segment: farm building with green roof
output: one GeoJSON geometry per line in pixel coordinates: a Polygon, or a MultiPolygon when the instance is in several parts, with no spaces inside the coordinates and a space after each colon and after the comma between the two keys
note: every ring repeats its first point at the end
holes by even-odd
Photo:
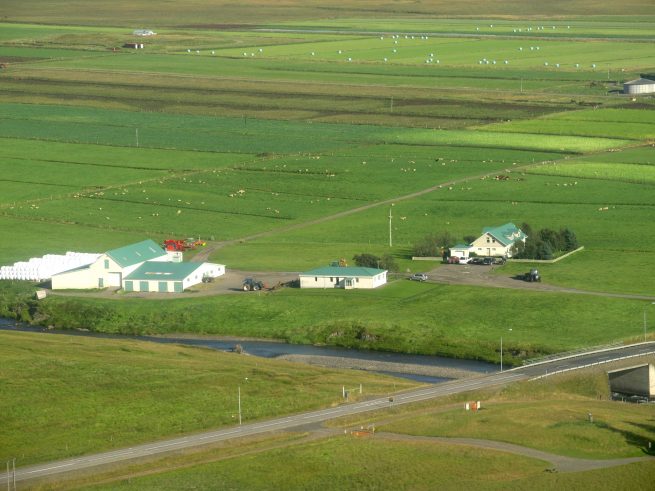
{"type": "Polygon", "coordinates": [[[311,270],[300,274],[299,276],[301,288],[332,288],[355,289],[370,289],[379,287],[387,282],[387,271],[382,269],[362,267],[350,267],[328,266],[311,270]]]}
{"type": "Polygon", "coordinates": [[[51,279],[53,290],[70,289],[121,288],[129,291],[179,292],[195,284],[200,283],[205,275],[213,277],[225,274],[225,266],[211,263],[189,263],[173,262],[175,255],[166,251],[153,240],[148,239],[137,243],[110,250],[99,256],[93,263],[53,275],[51,279]]]}

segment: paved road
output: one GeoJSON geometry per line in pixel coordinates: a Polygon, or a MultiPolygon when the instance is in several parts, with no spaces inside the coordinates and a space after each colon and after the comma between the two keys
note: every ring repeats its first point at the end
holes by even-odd
{"type": "MultiPolygon", "coordinates": [[[[619,359],[647,354],[655,354],[655,342],[651,342],[557,359],[480,377],[454,381],[395,394],[392,398],[384,397],[341,406],[282,417],[270,420],[151,443],[118,450],[31,466],[17,468],[15,478],[17,482],[132,460],[137,458],[161,454],[241,437],[288,429],[337,418],[399,405],[422,401],[473,390],[505,385],[518,381],[537,377],[563,370],[568,370],[619,359]]],[[[0,482],[7,482],[7,473],[1,473],[0,482]]]]}

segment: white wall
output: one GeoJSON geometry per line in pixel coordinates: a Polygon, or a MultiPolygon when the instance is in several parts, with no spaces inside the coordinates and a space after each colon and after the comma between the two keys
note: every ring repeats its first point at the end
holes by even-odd
{"type": "Polygon", "coordinates": [[[300,275],[300,288],[344,288],[344,282],[345,278],[352,278],[352,289],[371,289],[385,284],[387,279],[386,276],[387,272],[385,271],[373,277],[341,276],[342,277],[316,276],[300,275]]]}

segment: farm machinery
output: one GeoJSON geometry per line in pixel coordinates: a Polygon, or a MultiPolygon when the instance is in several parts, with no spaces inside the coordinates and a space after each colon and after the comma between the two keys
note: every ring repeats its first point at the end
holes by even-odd
{"type": "Polygon", "coordinates": [[[186,239],[168,239],[164,240],[163,244],[163,248],[168,251],[178,251],[183,252],[187,250],[193,250],[201,246],[205,246],[206,242],[192,238],[186,239]]]}
{"type": "Polygon", "coordinates": [[[261,290],[265,288],[265,284],[261,281],[249,277],[244,279],[242,287],[243,291],[257,291],[261,290]]]}
{"type": "Polygon", "coordinates": [[[538,271],[538,270],[533,268],[529,272],[524,274],[523,276],[523,280],[529,282],[541,282],[541,277],[538,271]]]}

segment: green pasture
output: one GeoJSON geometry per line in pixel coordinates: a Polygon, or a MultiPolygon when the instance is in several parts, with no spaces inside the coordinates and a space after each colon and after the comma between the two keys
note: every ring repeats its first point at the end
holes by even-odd
{"type": "Polygon", "coordinates": [[[0,404],[5,421],[0,433],[3,442],[0,455],[4,460],[16,457],[17,466],[128,446],[159,438],[230,425],[238,424],[237,387],[241,387],[242,416],[246,422],[333,405],[341,402],[341,387],[362,384],[368,396],[413,386],[412,382],[365,373],[322,369],[290,363],[228,354],[211,350],[133,341],[10,332],[1,332],[3,365],[0,371],[3,394],[0,404]]]}
{"type": "Polygon", "coordinates": [[[596,41],[592,42],[531,39],[503,39],[426,37],[421,35],[387,35],[354,38],[346,36],[342,39],[311,43],[311,36],[306,43],[243,49],[233,48],[216,51],[218,56],[284,60],[314,60],[344,63],[368,63],[427,64],[434,68],[437,77],[439,65],[455,67],[470,67],[484,64],[489,69],[488,73],[503,72],[492,68],[510,67],[527,68],[534,70],[555,70],[559,69],[588,71],[614,69],[634,70],[640,67],[653,66],[655,58],[648,43],[633,43],[617,41],[596,41]]]}
{"type": "Polygon", "coordinates": [[[131,485],[144,490],[172,489],[187,485],[202,488],[210,488],[220,479],[221,486],[262,490],[281,487],[292,490],[316,489],[337,490],[352,486],[361,489],[402,489],[429,490],[437,488],[445,490],[459,490],[463,486],[484,490],[512,489],[521,490],[527,488],[537,490],[595,488],[620,489],[627,485],[639,488],[648,487],[655,477],[655,467],[648,461],[610,469],[603,469],[578,473],[546,473],[549,464],[524,457],[446,443],[434,444],[430,442],[388,440],[384,438],[362,439],[346,436],[342,436],[290,448],[277,449],[247,456],[239,457],[143,477],[124,479],[112,483],[86,487],[83,489],[103,490],[122,489],[131,485]],[[290,466],[290,461],[303,464],[290,466]]]}
{"type": "Polygon", "coordinates": [[[648,418],[649,410],[642,406],[584,400],[579,400],[506,402],[485,404],[483,412],[472,415],[459,408],[446,412],[413,418],[411,423],[407,421],[382,427],[381,430],[415,435],[478,438],[502,441],[526,446],[560,455],[567,455],[572,457],[594,459],[642,457],[648,441],[652,441],[655,436],[652,428],[642,423],[648,418]],[[593,424],[588,421],[589,412],[595,417],[593,424]]]}
{"type": "Polygon", "coordinates": [[[28,22],[52,24],[148,26],[156,30],[161,26],[202,27],[220,29],[230,28],[234,25],[267,25],[297,21],[309,22],[319,26],[330,25],[325,18],[351,19],[363,19],[355,22],[379,22],[386,19],[406,19],[419,22],[432,19],[437,23],[440,17],[469,18],[480,20],[468,21],[484,27],[485,18],[491,18],[495,22],[510,19],[517,25],[560,25],[559,19],[585,21],[590,19],[605,22],[626,22],[626,14],[637,22],[652,21],[652,4],[647,0],[629,0],[620,4],[585,0],[570,2],[557,1],[544,4],[529,2],[491,3],[480,0],[464,3],[454,3],[443,0],[422,0],[408,4],[396,3],[380,3],[372,0],[356,1],[328,1],[318,6],[299,0],[289,0],[281,10],[277,3],[269,0],[256,2],[248,1],[237,3],[221,0],[217,2],[195,1],[184,4],[161,4],[155,10],[150,3],[142,0],[118,4],[108,0],[99,0],[74,6],[65,5],[49,0],[36,0],[27,5],[17,0],[8,0],[3,4],[2,19],[13,22],[28,22]],[[377,19],[370,19],[372,12],[377,19]]]}
{"type": "MultiPolygon", "coordinates": [[[[327,344],[340,346],[498,361],[500,356],[499,339],[504,336],[506,363],[514,363],[521,359],[587,346],[643,337],[642,319],[644,302],[638,300],[478,287],[420,284],[401,279],[374,291],[307,290],[289,289],[256,295],[235,294],[196,298],[192,292],[180,299],[144,300],[120,294],[110,299],[50,296],[44,301],[31,304],[31,317],[46,325],[69,329],[83,328],[101,332],[137,334],[162,334],[170,332],[279,338],[296,343],[327,344]],[[324,312],[332,312],[328,319],[324,312]],[[516,305],[521,305],[519,316],[516,305]]],[[[3,282],[7,305],[14,303],[13,285],[3,282]]],[[[30,289],[26,285],[24,294],[29,295],[30,289]]]]}
{"type": "Polygon", "coordinates": [[[44,221],[39,218],[13,217],[3,213],[0,217],[0,230],[4,232],[0,254],[0,265],[9,265],[15,262],[27,260],[31,257],[40,257],[46,254],[64,254],[68,251],[87,252],[101,252],[144,240],[145,238],[164,239],[164,237],[153,237],[145,236],[142,230],[135,231],[109,230],[94,225],[88,226],[70,223],[63,217],[56,221],[44,221]]]}
{"type": "MultiPolygon", "coordinates": [[[[412,244],[431,231],[449,231],[460,242],[465,235],[479,235],[483,227],[502,224],[511,221],[518,224],[529,222],[535,229],[568,227],[575,232],[585,251],[554,265],[542,265],[545,281],[589,290],[649,294],[655,289],[655,284],[649,276],[637,273],[653,264],[653,245],[655,237],[651,224],[653,215],[652,184],[641,179],[598,179],[590,171],[579,177],[552,176],[551,168],[567,169],[566,160],[538,166],[523,172],[508,172],[502,168],[497,173],[511,178],[504,180],[474,178],[443,187],[420,197],[395,202],[392,211],[392,230],[393,248],[389,248],[389,206],[379,206],[353,215],[241,244],[226,247],[215,252],[215,260],[244,270],[304,270],[327,263],[337,257],[350,257],[368,251],[377,254],[391,253],[401,260],[410,256],[412,244]],[[330,238],[343,237],[337,244],[330,238]]],[[[512,276],[524,271],[525,265],[507,265],[497,273],[512,276]]],[[[433,267],[419,261],[402,265],[414,271],[433,267]]],[[[643,175],[649,175],[650,167],[644,166],[643,175]]],[[[623,151],[608,154],[622,156],[623,151]]],[[[572,164],[576,168],[586,164],[572,164]]]]}
{"type": "Polygon", "coordinates": [[[645,39],[652,38],[655,27],[652,18],[646,17],[635,17],[630,20],[595,20],[584,17],[562,20],[557,18],[545,19],[501,19],[436,18],[426,19],[417,18],[371,19],[364,18],[342,19],[331,19],[285,22],[286,27],[299,29],[336,29],[346,31],[380,33],[391,35],[409,33],[416,35],[429,35],[456,34],[470,36],[503,36],[521,38],[602,38],[645,39]]]}
{"type": "MultiPolygon", "coordinates": [[[[314,442],[289,440],[278,449],[279,441],[269,441],[270,449],[259,447],[247,457],[228,456],[227,449],[205,452],[184,470],[169,471],[177,460],[159,462],[155,474],[128,482],[142,489],[152,489],[191,482],[198,487],[209,487],[217,475],[238,487],[242,483],[248,487],[267,489],[260,474],[281,472],[298,459],[307,464],[309,471],[292,472],[294,480],[280,484],[287,489],[306,489],[318,484],[327,489],[340,489],[345,476],[363,488],[386,489],[394,488],[431,489],[436,488],[461,489],[462,479],[481,489],[576,489],[588,486],[613,489],[647,486],[655,471],[652,463],[641,463],[583,472],[545,472],[549,464],[512,454],[511,462],[494,461],[494,472],[488,475],[487,462],[509,454],[429,439],[430,436],[458,436],[505,441],[561,455],[602,459],[644,455],[642,449],[653,436],[652,427],[643,423],[650,413],[647,407],[598,400],[598,395],[607,396],[606,374],[601,370],[594,373],[574,374],[552,377],[547,381],[515,383],[503,389],[464,394],[402,408],[398,407],[329,422],[330,427],[349,430],[374,423],[377,431],[374,437],[359,439],[348,434],[314,442]],[[483,400],[483,409],[476,413],[463,411],[464,401],[483,400]],[[482,475],[470,473],[470,465],[482,464],[482,475]],[[594,423],[588,421],[588,412],[594,415],[594,423]],[[282,453],[293,458],[282,460],[282,453]],[[381,461],[387,468],[378,467],[381,461]]],[[[118,489],[129,484],[124,475],[95,476],[111,482],[88,489],[118,489]]],[[[254,448],[244,442],[243,452],[254,448]]]]}
{"type": "Polygon", "coordinates": [[[540,133],[552,135],[573,135],[599,137],[607,137],[643,140],[655,138],[655,112],[648,109],[616,109],[606,108],[608,109],[590,110],[550,114],[536,119],[489,125],[479,129],[497,131],[507,131],[513,133],[540,133]]]}

